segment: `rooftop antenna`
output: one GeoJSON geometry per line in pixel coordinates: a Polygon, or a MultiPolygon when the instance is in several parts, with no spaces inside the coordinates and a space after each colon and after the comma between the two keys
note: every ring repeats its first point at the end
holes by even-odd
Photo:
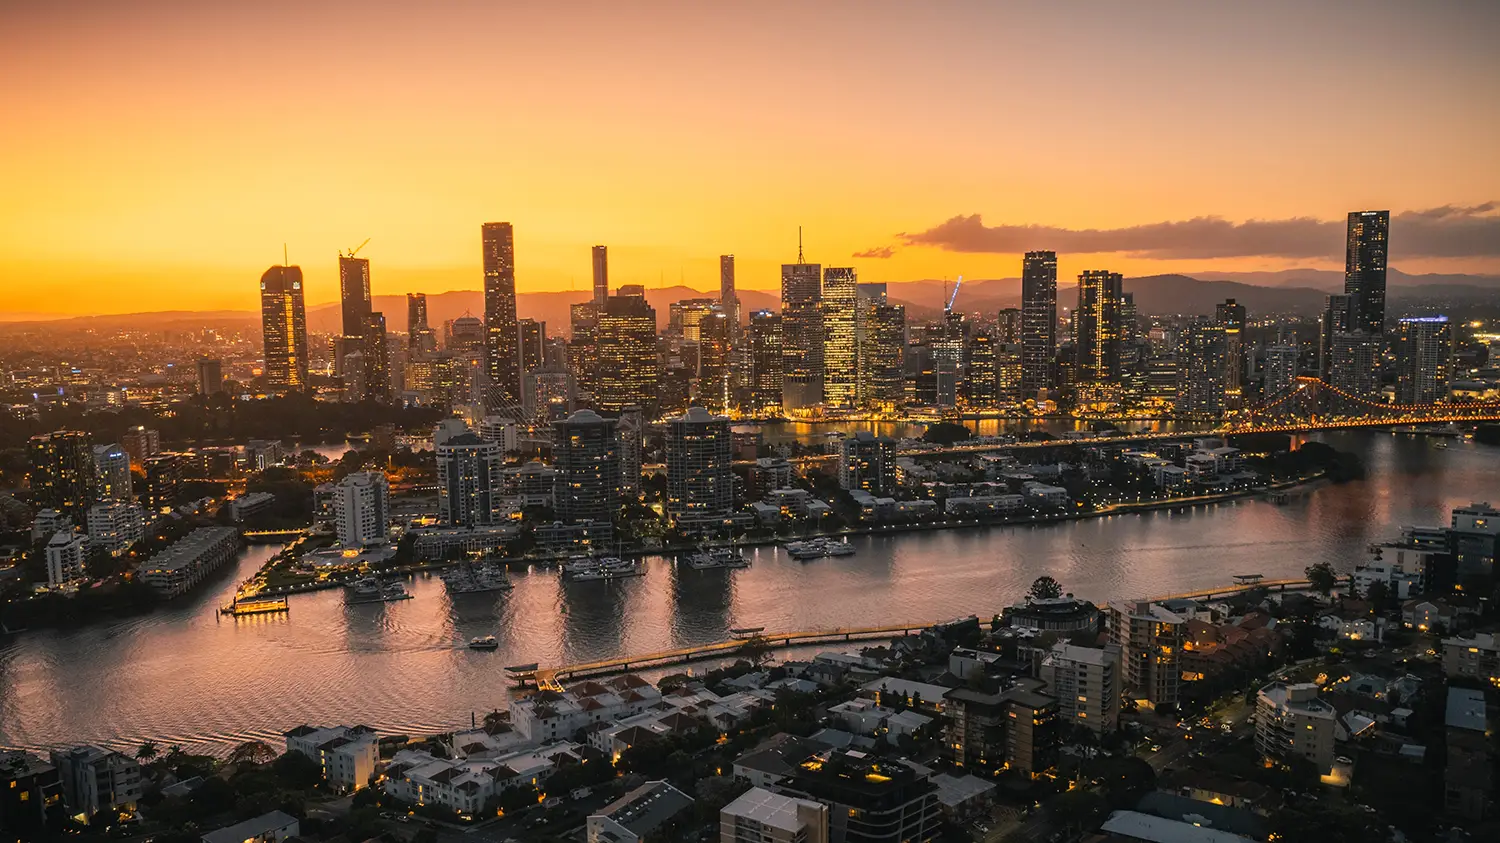
{"type": "Polygon", "coordinates": [[[284,255],[283,258],[283,266],[289,266],[287,245],[284,241],[283,248],[284,255]]]}
{"type": "Polygon", "coordinates": [[[803,237],[802,226],[799,225],[798,232],[798,264],[804,263],[803,250],[803,237]]]}

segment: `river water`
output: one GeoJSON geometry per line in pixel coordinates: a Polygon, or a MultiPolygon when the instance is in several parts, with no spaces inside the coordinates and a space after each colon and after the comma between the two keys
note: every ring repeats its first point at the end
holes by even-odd
{"type": "Polygon", "coordinates": [[[561,583],[555,570],[516,571],[511,593],[449,597],[437,577],[419,576],[408,585],[416,598],[398,603],[347,606],[339,590],[293,596],[288,615],[219,621],[214,610],[276,548],[248,547],[234,573],[154,614],[66,630],[35,630],[0,641],[0,745],[40,748],[87,741],[132,748],[147,739],[216,753],[249,738],[278,741],[280,732],[300,724],[365,723],[383,731],[436,732],[466,725],[472,714],[505,706],[511,693],[502,667],[535,661],[554,665],[723,640],[735,626],[790,630],[948,619],[973,613],[987,618],[1020,596],[1034,578],[1048,573],[1079,595],[1099,602],[1220,585],[1241,572],[1286,578],[1321,560],[1347,571],[1363,559],[1369,542],[1395,536],[1402,524],[1446,523],[1450,506],[1500,498],[1500,449],[1456,441],[1443,450],[1433,440],[1381,432],[1323,434],[1321,441],[1363,454],[1369,474],[1365,481],[1308,488],[1283,506],[1249,499],[1184,511],[1114,516],[1046,526],[983,528],[856,538],[857,556],[801,564],[774,547],[751,550],[752,567],[735,572],[679,570],[666,558],[649,558],[647,576],[616,583],[561,583]],[[470,651],[467,640],[489,633],[501,640],[499,652],[470,651]]]}

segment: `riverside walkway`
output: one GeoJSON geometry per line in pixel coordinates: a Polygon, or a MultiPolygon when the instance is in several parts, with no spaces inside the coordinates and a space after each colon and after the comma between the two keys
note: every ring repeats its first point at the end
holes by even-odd
{"type": "MultiPolygon", "coordinates": [[[[507,668],[511,678],[523,685],[535,684],[539,689],[561,692],[561,681],[604,676],[636,670],[728,657],[746,645],[747,638],[738,637],[718,642],[652,653],[634,655],[550,668],[531,666],[507,668]]],[[[788,632],[759,632],[754,639],[768,649],[781,649],[812,644],[903,635],[925,631],[952,622],[952,620],[866,627],[846,627],[788,632]]],[[[1280,592],[1307,588],[1311,584],[1305,579],[1279,579],[1239,583],[1150,598],[1151,602],[1176,599],[1207,599],[1230,596],[1259,588],[1280,592]]],[[[1108,603],[1101,603],[1099,609],[1108,609],[1108,603]]],[[[991,622],[980,619],[981,626],[991,622]]]]}

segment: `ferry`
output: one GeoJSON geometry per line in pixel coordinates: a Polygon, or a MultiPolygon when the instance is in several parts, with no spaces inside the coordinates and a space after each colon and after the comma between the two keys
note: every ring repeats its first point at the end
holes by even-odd
{"type": "Polygon", "coordinates": [[[472,638],[468,645],[469,649],[490,651],[498,649],[499,645],[498,639],[493,635],[472,638]]]}
{"type": "Polygon", "coordinates": [[[481,593],[512,590],[513,586],[503,567],[493,563],[463,564],[440,575],[449,594],[460,594],[481,593]]]}
{"type": "Polygon", "coordinates": [[[847,542],[829,537],[819,537],[804,541],[787,543],[783,546],[793,558],[802,561],[808,561],[825,557],[839,557],[852,555],[856,552],[854,547],[847,542]]]}
{"type": "Polygon", "coordinates": [[[413,597],[400,582],[384,583],[376,577],[370,576],[355,580],[347,586],[346,603],[355,604],[399,601],[413,597]]]}

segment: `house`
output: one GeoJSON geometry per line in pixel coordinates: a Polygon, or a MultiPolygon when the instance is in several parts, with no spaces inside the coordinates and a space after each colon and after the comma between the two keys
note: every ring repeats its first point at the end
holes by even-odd
{"type": "Polygon", "coordinates": [[[681,838],[673,832],[672,820],[692,806],[695,800],[665,781],[652,781],[644,784],[587,818],[587,843],[667,843],[681,838]]]}
{"type": "Polygon", "coordinates": [[[561,693],[540,690],[528,696],[512,700],[510,707],[512,728],[530,742],[545,742],[568,738],[580,729],[599,723],[607,723],[644,712],[661,699],[661,694],[654,686],[637,676],[628,674],[604,681],[585,681],[561,693]]]}
{"type": "Polygon", "coordinates": [[[300,823],[296,818],[277,810],[237,824],[203,834],[201,838],[202,843],[282,843],[300,835],[300,823]]]}
{"type": "Polygon", "coordinates": [[[1362,613],[1341,612],[1322,616],[1319,620],[1319,627],[1333,632],[1336,639],[1343,641],[1364,641],[1379,642],[1384,640],[1385,619],[1362,613]]]}
{"type": "Polygon", "coordinates": [[[491,758],[442,759],[422,750],[406,749],[397,752],[385,769],[383,789],[387,795],[408,803],[441,805],[461,814],[471,815],[484,809],[491,798],[508,789],[516,787],[541,787],[559,766],[580,763],[582,748],[577,744],[561,742],[538,749],[521,750],[491,758]]]}
{"type": "Polygon", "coordinates": [[[857,698],[829,707],[829,715],[841,723],[850,731],[857,734],[872,735],[880,733],[890,716],[897,710],[881,706],[869,699],[857,698]]]}
{"type": "Polygon", "coordinates": [[[374,730],[365,726],[342,726],[327,728],[302,725],[284,734],[287,752],[297,752],[319,763],[326,782],[339,792],[351,792],[366,786],[373,777],[379,757],[378,742],[374,730]]]}
{"type": "Polygon", "coordinates": [[[1467,606],[1459,606],[1442,599],[1415,598],[1402,604],[1402,621],[1407,628],[1422,631],[1441,629],[1451,631],[1458,629],[1467,624],[1469,620],[1478,616],[1478,609],[1467,606]]]}

